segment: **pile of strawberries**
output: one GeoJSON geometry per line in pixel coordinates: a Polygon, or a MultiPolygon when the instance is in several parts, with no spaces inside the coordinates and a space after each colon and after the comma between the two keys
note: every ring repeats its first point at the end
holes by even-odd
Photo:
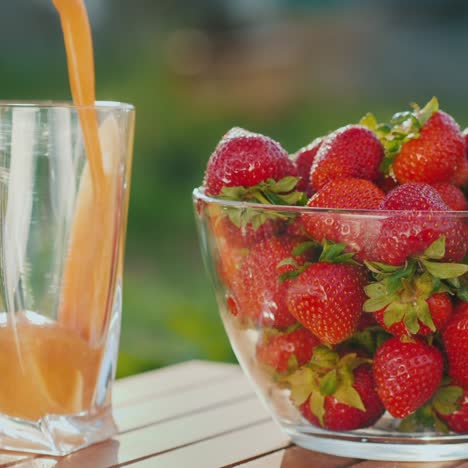
{"type": "Polygon", "coordinates": [[[199,202],[198,208],[207,218],[215,248],[217,272],[224,287],[226,306],[239,328],[257,328],[256,361],[270,374],[276,385],[289,389],[291,401],[309,423],[333,430],[351,430],[372,425],[386,412],[399,420],[399,428],[407,432],[422,429],[468,433],[468,218],[465,192],[468,181],[468,132],[462,132],[453,118],[441,110],[435,97],[425,106],[396,114],[389,122],[380,123],[369,113],[360,122],[337,129],[291,155],[270,138],[235,127],[223,137],[208,162],[203,187],[205,195],[227,201],[222,203],[199,202]]]}

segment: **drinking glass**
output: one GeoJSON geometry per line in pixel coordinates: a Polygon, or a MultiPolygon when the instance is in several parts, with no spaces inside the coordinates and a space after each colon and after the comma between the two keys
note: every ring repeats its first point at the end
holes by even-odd
{"type": "Polygon", "coordinates": [[[125,240],[134,128],[134,108],[126,103],[98,102],[93,106],[77,107],[67,103],[51,102],[22,103],[0,102],[0,449],[5,449],[57,455],[63,455],[112,436],[116,429],[111,410],[111,388],[115,375],[121,320],[123,256],[125,240]],[[94,151],[91,158],[89,154],[89,133],[82,132],[83,123],[96,121],[94,151]]]}

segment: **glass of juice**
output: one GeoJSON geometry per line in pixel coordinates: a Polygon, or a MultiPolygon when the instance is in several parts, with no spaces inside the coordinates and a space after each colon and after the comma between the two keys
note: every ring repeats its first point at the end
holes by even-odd
{"type": "Polygon", "coordinates": [[[67,103],[51,102],[22,103],[0,102],[0,370],[0,448],[57,455],[63,455],[112,436],[116,430],[111,411],[111,387],[115,374],[121,318],[122,275],[134,127],[134,109],[130,104],[99,102],[91,106],[78,106],[67,103]],[[83,124],[85,120],[95,122],[95,159],[90,158],[83,124]]]}

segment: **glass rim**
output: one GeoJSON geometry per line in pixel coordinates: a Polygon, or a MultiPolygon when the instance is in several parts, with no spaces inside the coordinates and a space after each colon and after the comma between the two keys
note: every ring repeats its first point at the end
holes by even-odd
{"type": "Polygon", "coordinates": [[[94,105],[75,105],[72,101],[50,100],[0,100],[0,109],[26,108],[31,109],[73,109],[78,110],[93,109],[98,111],[111,110],[130,112],[136,111],[134,105],[127,103],[116,101],[95,101],[94,105]]]}
{"type": "Polygon", "coordinates": [[[335,213],[345,215],[358,215],[379,218],[394,216],[401,214],[420,214],[426,216],[430,214],[443,214],[451,218],[461,218],[468,217],[468,210],[427,211],[421,210],[388,210],[366,209],[331,208],[300,206],[280,205],[271,205],[242,201],[227,200],[210,196],[205,194],[203,187],[198,187],[193,190],[193,196],[195,200],[201,200],[205,202],[231,208],[263,210],[270,211],[277,211],[299,213],[335,213]]]}

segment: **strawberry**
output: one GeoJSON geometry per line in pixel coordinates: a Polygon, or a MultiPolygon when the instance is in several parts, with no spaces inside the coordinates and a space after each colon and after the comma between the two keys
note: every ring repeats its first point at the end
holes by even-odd
{"type": "Polygon", "coordinates": [[[431,244],[442,236],[446,238],[444,261],[459,261],[465,256],[467,247],[467,228],[461,221],[448,215],[449,208],[443,201],[438,192],[431,186],[421,183],[406,183],[396,188],[387,194],[380,206],[381,210],[394,210],[395,214],[389,213],[387,218],[382,221],[378,240],[374,244],[374,250],[371,255],[374,260],[391,265],[403,265],[408,257],[420,254],[431,244]]]}
{"type": "Polygon", "coordinates": [[[241,266],[232,282],[232,294],[236,304],[236,308],[242,317],[248,317],[255,323],[265,327],[286,328],[297,322],[290,313],[286,305],[286,294],[288,289],[289,281],[280,282],[279,276],[295,269],[291,264],[278,265],[287,258],[293,257],[299,265],[305,262],[305,256],[293,256],[292,252],[299,242],[295,239],[287,237],[276,238],[272,237],[252,246],[248,254],[244,259],[241,266]]]}
{"type": "Polygon", "coordinates": [[[399,185],[395,180],[394,177],[381,175],[377,181],[376,180],[376,185],[386,194],[388,193],[399,185]]]}
{"type": "Polygon", "coordinates": [[[468,434],[468,388],[464,388],[463,395],[460,401],[458,409],[450,414],[446,415],[439,413],[440,418],[444,420],[447,424],[450,429],[454,432],[468,434]]]}
{"type": "Polygon", "coordinates": [[[221,194],[223,187],[251,187],[271,179],[278,181],[287,176],[296,176],[296,167],[280,144],[269,138],[260,134],[250,132],[240,128],[234,128],[224,135],[209,159],[205,175],[204,184],[205,192],[209,195],[216,196],[221,194]]]}
{"type": "Polygon", "coordinates": [[[456,314],[466,312],[468,312],[468,302],[461,301],[455,305],[454,312],[456,314]]]}
{"type": "Polygon", "coordinates": [[[363,269],[355,265],[320,262],[312,264],[296,278],[292,280],[287,293],[287,304],[290,312],[304,327],[308,329],[324,343],[336,344],[350,337],[356,329],[361,315],[362,307],[366,297],[363,289],[366,283],[366,276],[363,269]]]}
{"type": "Polygon", "coordinates": [[[254,244],[259,242],[274,235],[279,234],[283,227],[281,220],[268,219],[255,229],[252,224],[247,224],[239,227],[232,223],[232,222],[228,216],[221,215],[213,219],[211,224],[213,233],[216,239],[223,238],[230,247],[235,248],[249,248],[254,244]]]}
{"type": "Polygon", "coordinates": [[[292,331],[284,333],[268,334],[267,330],[263,330],[263,340],[257,343],[256,354],[258,360],[280,373],[299,367],[307,363],[311,358],[314,347],[320,344],[319,340],[305,328],[300,327],[292,331]]]}
{"type": "MultiPolygon", "coordinates": [[[[415,334],[423,336],[429,335],[438,330],[442,330],[445,325],[452,314],[452,304],[448,293],[436,293],[426,299],[421,298],[412,301],[411,303],[405,302],[410,300],[410,297],[405,298],[401,297],[399,303],[394,306],[394,310],[400,316],[404,314],[403,318],[387,326],[385,316],[388,306],[374,313],[376,321],[386,330],[396,336],[401,336],[415,334]],[[425,316],[431,327],[424,323],[418,316],[418,314],[422,315],[428,310],[431,317],[425,316]],[[413,319],[415,330],[410,331],[404,321],[413,319]],[[427,305],[423,307],[422,302],[423,300],[427,305]],[[411,315],[412,311],[416,316],[411,315]],[[419,308],[423,309],[420,312],[419,308]]],[[[390,310],[390,316],[390,322],[392,315],[390,310]]]]}
{"type": "Polygon", "coordinates": [[[333,430],[350,430],[371,425],[382,415],[384,408],[375,390],[370,360],[366,357],[361,357],[355,352],[338,352],[320,344],[314,348],[312,357],[308,363],[281,380],[290,388],[290,398],[308,421],[317,426],[321,426],[333,430]]]}
{"type": "Polygon", "coordinates": [[[403,144],[393,164],[393,171],[399,183],[416,182],[433,183],[450,182],[464,159],[465,145],[459,126],[451,116],[442,111],[438,110],[425,122],[420,131],[419,138],[411,139],[403,144]]]}
{"type": "Polygon", "coordinates": [[[383,147],[374,133],[361,125],[349,125],[335,131],[325,138],[314,160],[310,175],[311,186],[314,191],[320,190],[329,180],[352,177],[370,180],[377,180],[379,176],[378,168],[384,154],[383,147]]]}
{"type": "Polygon", "coordinates": [[[297,186],[297,190],[301,190],[307,193],[310,198],[313,192],[310,182],[310,176],[311,168],[315,159],[316,155],[322,144],[324,138],[317,138],[308,145],[302,148],[292,155],[291,158],[296,164],[297,172],[300,179],[297,186]]]}
{"type": "Polygon", "coordinates": [[[457,171],[454,176],[453,181],[454,184],[459,187],[466,188],[468,185],[468,127],[463,131],[463,135],[465,144],[465,156],[461,162],[459,162],[458,166],[457,171]]]}
{"type": "Polygon", "coordinates": [[[437,191],[445,203],[451,210],[462,211],[468,209],[468,204],[463,192],[459,188],[452,184],[448,183],[438,183],[432,185],[437,191]]]}
{"type": "Polygon", "coordinates": [[[418,338],[403,338],[393,337],[384,342],[376,351],[373,364],[373,371],[378,394],[388,412],[393,416],[399,418],[405,418],[416,410],[432,397],[441,382],[443,371],[443,357],[439,350],[418,338]]]}
{"type": "MultiPolygon", "coordinates": [[[[380,418],[384,411],[382,403],[375,389],[371,365],[364,364],[354,370],[353,376],[354,380],[353,387],[357,392],[361,398],[365,410],[357,408],[341,402],[333,396],[326,396],[324,406],[323,427],[333,431],[350,430],[367,427],[373,424],[380,418]]],[[[311,396],[300,406],[300,410],[304,417],[315,426],[321,426],[319,419],[312,411],[311,406],[311,396]]]]}
{"type": "Polygon", "coordinates": [[[228,244],[220,237],[217,241],[217,247],[218,255],[216,261],[218,274],[220,279],[228,289],[232,288],[232,285],[244,260],[248,252],[247,248],[233,247],[228,244]]]}
{"type": "MultiPolygon", "coordinates": [[[[376,232],[372,228],[376,224],[371,222],[367,223],[365,219],[343,213],[332,213],[319,212],[302,214],[302,222],[309,235],[320,242],[324,239],[347,244],[347,251],[357,252],[357,258],[365,258],[365,247],[374,241],[371,237],[376,232]]],[[[385,197],[384,193],[370,181],[363,179],[347,178],[345,179],[336,179],[329,182],[310,199],[307,206],[311,207],[328,208],[365,209],[376,209],[385,197]]]]}
{"type": "Polygon", "coordinates": [[[453,314],[442,333],[442,339],[447,357],[448,361],[449,374],[455,382],[463,387],[468,387],[468,312],[465,306],[460,306],[462,309],[453,314]]]}

